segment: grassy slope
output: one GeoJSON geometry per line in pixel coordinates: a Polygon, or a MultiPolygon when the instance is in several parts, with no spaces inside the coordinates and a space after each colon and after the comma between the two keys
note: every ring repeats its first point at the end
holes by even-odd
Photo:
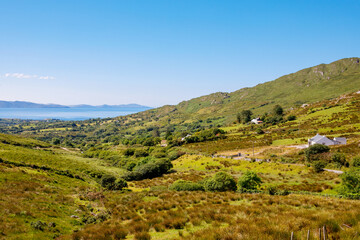
{"type": "MultiPolygon", "coordinates": [[[[331,188],[335,188],[339,182],[336,175],[332,173],[313,174],[308,167],[273,163],[253,163],[186,155],[173,162],[176,172],[158,178],[128,183],[133,193],[123,193],[102,191],[94,181],[83,174],[87,170],[101,167],[102,161],[95,159],[84,159],[76,153],[52,148],[38,141],[5,135],[1,135],[13,143],[0,143],[0,158],[10,162],[32,164],[63,170],[68,169],[79,175],[84,176],[85,181],[57,174],[53,172],[29,167],[17,167],[11,164],[0,163],[0,191],[5,194],[0,195],[0,238],[13,239],[48,239],[58,236],[62,239],[80,238],[87,239],[101,239],[119,236],[126,231],[129,240],[148,231],[153,239],[178,239],[182,237],[197,239],[215,239],[217,235],[244,234],[249,240],[265,236],[269,239],[288,238],[291,231],[295,231],[295,235],[300,237],[308,229],[312,229],[312,234],[316,237],[316,228],[325,224],[331,228],[331,236],[339,236],[345,239],[354,235],[358,229],[359,202],[333,198],[329,199],[315,196],[292,195],[288,196],[251,195],[234,193],[178,193],[165,190],[163,186],[168,186],[177,179],[184,179],[198,181],[220,170],[227,171],[236,177],[241,176],[242,172],[252,169],[260,173],[264,181],[264,185],[275,185],[282,189],[317,191],[332,193],[331,188]],[[97,224],[83,224],[83,220],[94,218],[102,214],[111,218],[103,222],[97,220],[97,224]],[[46,223],[42,231],[34,229],[31,224],[39,221],[46,223]],[[348,229],[338,230],[343,223],[352,227],[348,229]],[[288,218],[300,224],[288,224],[288,218]],[[271,224],[270,219],[278,219],[276,224],[271,224]],[[72,235],[73,230],[81,230],[72,235]],[[80,218],[71,218],[75,214],[80,218]],[[243,226],[243,228],[237,228],[232,226],[243,226]]],[[[104,170],[113,171],[112,167],[102,166],[104,170]]],[[[232,235],[233,239],[239,235],[232,235]]]]}
{"type": "Polygon", "coordinates": [[[252,146],[254,142],[255,147],[296,145],[297,144],[306,144],[308,138],[312,137],[317,133],[325,135],[331,138],[340,136],[348,138],[348,146],[338,146],[339,150],[347,154],[349,158],[357,155],[360,150],[356,143],[360,138],[360,117],[359,113],[360,109],[360,94],[354,93],[329,100],[320,101],[305,107],[296,108],[288,113],[288,115],[294,115],[298,118],[294,121],[290,121],[276,125],[264,126],[266,125],[254,125],[234,124],[221,129],[227,131],[227,138],[211,142],[197,143],[190,144],[183,146],[187,149],[208,153],[230,151],[234,154],[238,152],[247,153],[252,152],[252,146]],[[260,126],[265,133],[260,135],[255,132],[260,126]]]}
{"type": "Polygon", "coordinates": [[[235,120],[235,115],[243,109],[252,109],[255,114],[261,114],[269,110],[276,104],[280,104],[286,108],[300,105],[304,103],[308,103],[336,97],[340,95],[353,92],[359,90],[360,82],[360,58],[347,58],[328,64],[323,64],[302,70],[256,86],[251,88],[246,88],[230,93],[216,93],[182,102],[175,106],[166,106],[159,108],[132,115],[132,117],[144,119],[155,118],[161,121],[167,122],[167,119],[171,119],[171,123],[179,123],[191,119],[203,119],[215,117],[225,117],[225,120],[230,121],[235,120]]]}

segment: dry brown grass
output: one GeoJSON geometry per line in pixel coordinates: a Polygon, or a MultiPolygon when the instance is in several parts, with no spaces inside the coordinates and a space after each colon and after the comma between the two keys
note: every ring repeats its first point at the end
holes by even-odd
{"type": "Polygon", "coordinates": [[[155,239],[162,239],[158,233],[175,231],[180,231],[176,238],[193,239],[289,239],[292,231],[298,239],[304,238],[307,230],[311,230],[314,238],[316,236],[318,228],[326,225],[329,236],[333,239],[352,239],[360,229],[359,223],[360,217],[360,201],[304,195],[274,196],[262,194],[241,194],[229,192],[221,193],[199,192],[184,192],[159,191],[155,192],[128,193],[117,199],[115,204],[109,195],[107,206],[112,209],[113,215],[112,219],[103,224],[88,227],[73,235],[74,238],[81,235],[86,236],[93,232],[99,234],[103,231],[107,232],[108,226],[116,222],[122,225],[121,229],[128,229],[130,233],[140,235],[147,232],[155,239]],[[147,202],[143,199],[153,199],[147,202]]]}

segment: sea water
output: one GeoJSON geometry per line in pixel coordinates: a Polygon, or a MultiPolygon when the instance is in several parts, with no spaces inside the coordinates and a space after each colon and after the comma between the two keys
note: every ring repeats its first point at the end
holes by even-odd
{"type": "Polygon", "coordinates": [[[0,108],[0,118],[13,119],[20,119],[43,120],[48,119],[71,120],[84,120],[96,118],[106,118],[126,115],[143,111],[150,109],[145,107],[101,107],[89,108],[73,107],[71,108],[0,108]]]}

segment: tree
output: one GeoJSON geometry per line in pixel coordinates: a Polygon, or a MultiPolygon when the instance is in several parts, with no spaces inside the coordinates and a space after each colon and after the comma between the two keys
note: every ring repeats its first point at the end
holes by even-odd
{"type": "Polygon", "coordinates": [[[246,171],[243,176],[239,179],[238,184],[238,188],[240,192],[245,192],[255,190],[261,185],[262,181],[261,179],[255,172],[251,171],[246,171]]]}
{"type": "Polygon", "coordinates": [[[238,121],[240,121],[244,123],[250,122],[253,114],[250,110],[242,110],[238,116],[238,121]]]}
{"type": "Polygon", "coordinates": [[[274,106],[273,112],[275,114],[273,115],[282,116],[284,112],[283,108],[279,105],[278,105],[274,106]]]}
{"type": "Polygon", "coordinates": [[[236,189],[236,183],[233,177],[227,173],[223,172],[218,172],[211,178],[206,181],[205,182],[205,190],[208,191],[220,192],[229,191],[235,191],[236,189]]]}

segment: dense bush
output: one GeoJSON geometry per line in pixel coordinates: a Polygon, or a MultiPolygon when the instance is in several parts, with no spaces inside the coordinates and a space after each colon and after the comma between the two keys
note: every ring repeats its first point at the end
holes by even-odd
{"type": "Polygon", "coordinates": [[[256,131],[257,134],[264,134],[264,132],[261,128],[257,128],[256,131]]]}
{"type": "Polygon", "coordinates": [[[315,161],[312,166],[314,171],[317,173],[321,172],[326,165],[323,161],[315,161]]]}
{"type": "Polygon", "coordinates": [[[161,176],[163,174],[167,173],[173,166],[170,160],[166,159],[156,159],[154,160],[150,160],[149,162],[139,165],[134,168],[132,172],[128,173],[125,177],[126,180],[138,180],[157,177],[161,176]]]}
{"type": "Polygon", "coordinates": [[[222,130],[218,128],[212,128],[214,129],[209,129],[200,131],[195,133],[191,136],[185,138],[185,142],[187,143],[191,143],[209,141],[226,137],[224,136],[225,132],[222,130]]]}
{"type": "Polygon", "coordinates": [[[208,191],[222,192],[225,191],[236,191],[236,183],[233,177],[227,173],[223,172],[218,172],[211,178],[206,180],[204,184],[205,190],[208,191]]]}
{"type": "Polygon", "coordinates": [[[181,191],[204,191],[204,187],[201,184],[190,181],[181,180],[177,180],[170,186],[170,190],[181,191]]]}
{"type": "Polygon", "coordinates": [[[169,153],[168,156],[171,161],[175,160],[185,154],[185,152],[179,151],[173,151],[169,153]]]}
{"type": "Polygon", "coordinates": [[[296,120],[296,116],[292,115],[290,115],[287,117],[287,121],[292,121],[296,120]]]}
{"type": "Polygon", "coordinates": [[[352,166],[355,167],[360,167],[360,157],[354,157],[352,160],[352,166]]]}
{"type": "Polygon", "coordinates": [[[344,154],[340,153],[334,153],[336,154],[332,155],[332,162],[336,163],[339,167],[342,166],[346,165],[347,161],[346,163],[346,158],[344,154]]]}
{"type": "Polygon", "coordinates": [[[101,186],[107,189],[112,190],[121,190],[126,187],[127,187],[127,184],[125,180],[120,178],[118,179],[116,179],[116,177],[106,174],[108,175],[104,175],[101,179],[101,186]]]}
{"type": "Polygon", "coordinates": [[[261,185],[262,181],[261,179],[255,172],[251,171],[248,171],[243,174],[243,175],[238,181],[238,190],[241,192],[245,192],[255,190],[261,185]]]}
{"type": "Polygon", "coordinates": [[[145,157],[149,155],[147,151],[142,149],[136,149],[134,153],[134,156],[138,158],[139,157],[145,157]]]}
{"type": "Polygon", "coordinates": [[[313,145],[312,145],[305,150],[305,154],[308,161],[311,161],[313,156],[321,153],[325,153],[330,151],[330,148],[328,146],[320,144],[315,144],[313,145]]]}
{"type": "Polygon", "coordinates": [[[125,150],[124,153],[125,156],[133,156],[135,152],[135,149],[129,148],[125,150]]]}
{"type": "Polygon", "coordinates": [[[360,170],[358,169],[351,169],[351,170],[346,172],[341,175],[342,183],[342,189],[340,190],[342,194],[346,195],[350,194],[355,195],[353,194],[360,195],[360,170]]]}

